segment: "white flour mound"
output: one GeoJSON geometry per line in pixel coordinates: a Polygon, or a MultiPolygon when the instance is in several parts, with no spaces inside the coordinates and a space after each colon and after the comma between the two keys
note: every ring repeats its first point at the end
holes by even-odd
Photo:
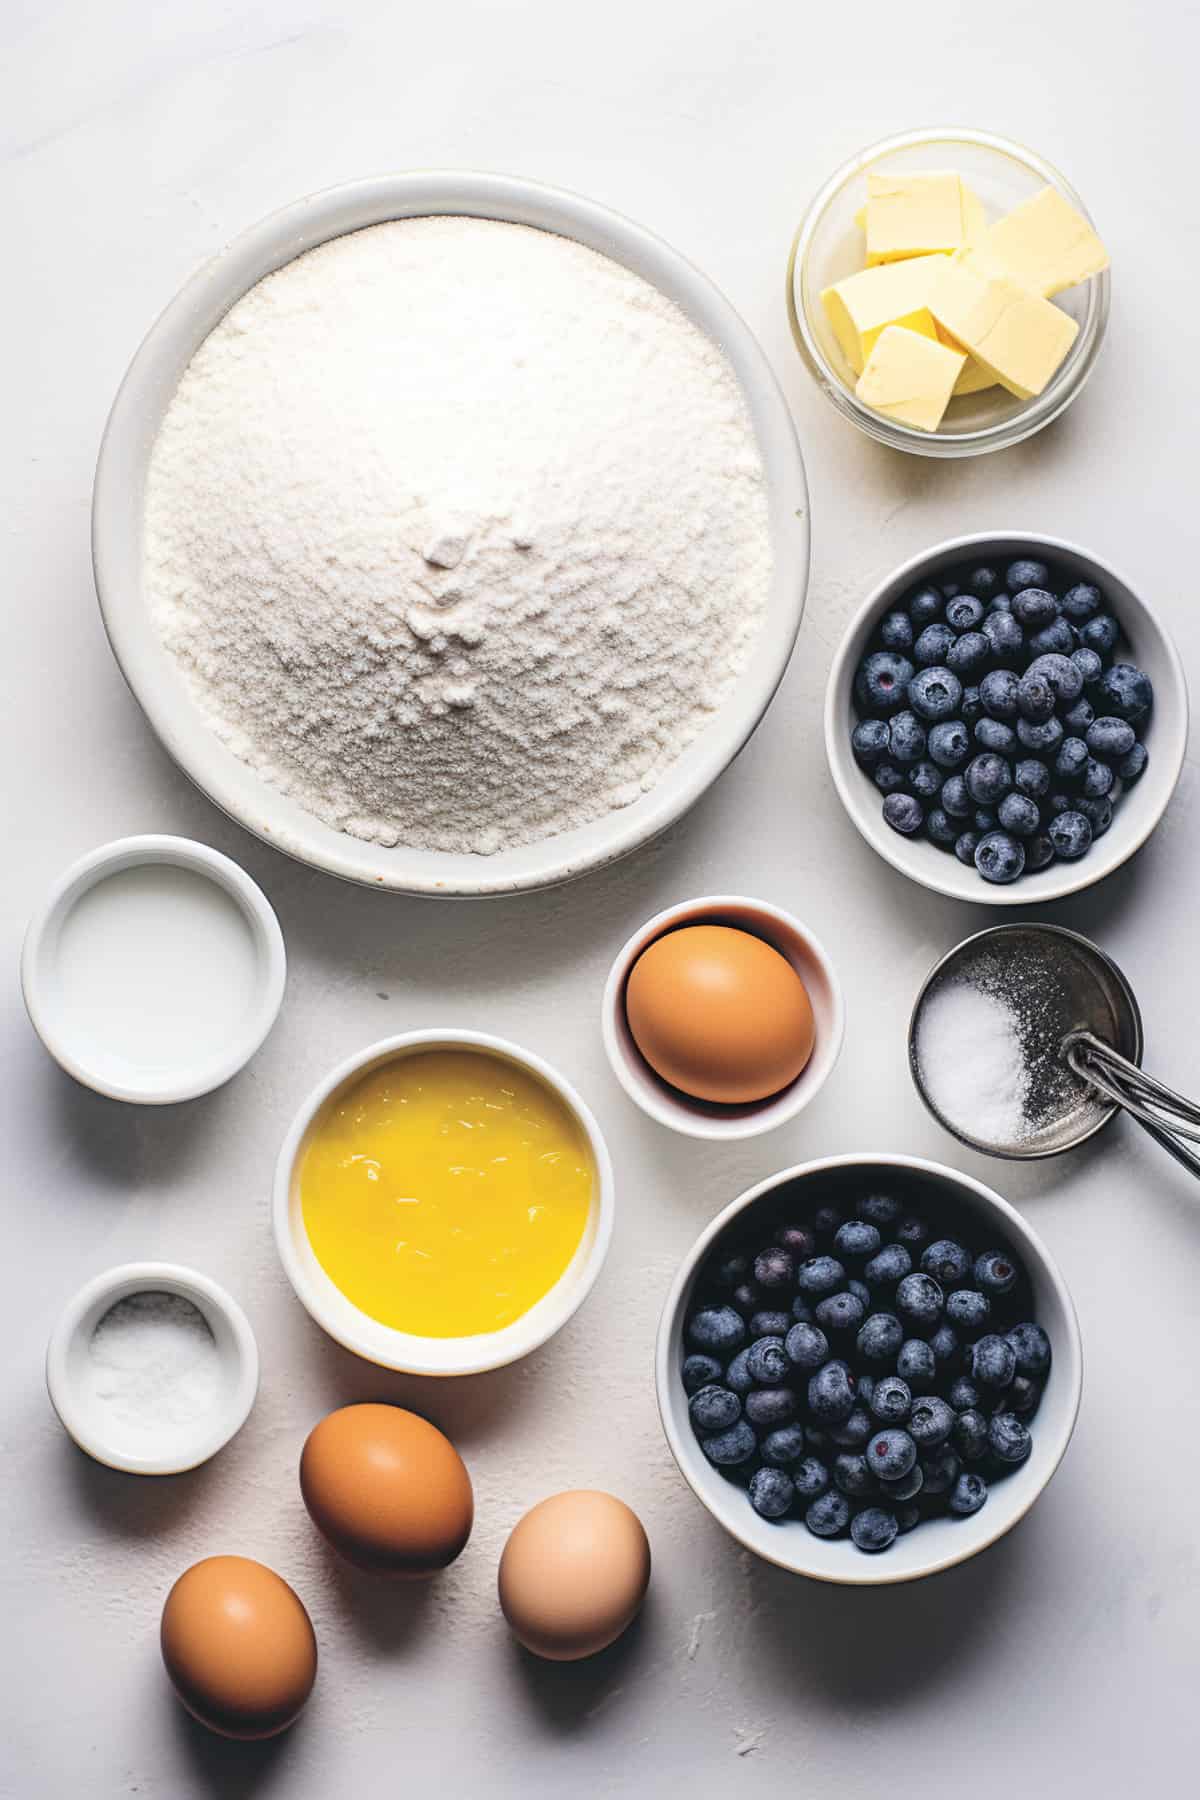
{"type": "Polygon", "coordinates": [[[672,302],[630,271],[572,241],[526,227],[441,216],[386,223],[325,243],[261,282],[236,305],[195,354],[168,409],[151,457],[146,497],[145,578],[153,618],[213,731],[268,783],[332,826],[377,844],[485,854],[546,838],[628,804],[653,787],[731,692],[760,626],[772,568],[762,464],[741,390],[723,354],[672,302]]]}

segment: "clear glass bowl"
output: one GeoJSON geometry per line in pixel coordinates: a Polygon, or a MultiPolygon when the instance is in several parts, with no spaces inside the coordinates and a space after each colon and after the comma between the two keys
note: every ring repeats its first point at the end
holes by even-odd
{"type": "Polygon", "coordinates": [[[1110,305],[1110,276],[1107,270],[1054,299],[1079,325],[1079,332],[1063,364],[1041,395],[1023,402],[999,386],[953,399],[937,432],[931,434],[892,421],[859,402],[854,391],[856,378],[839,346],[820,301],[821,290],[864,266],[863,238],[853,216],[866,199],[865,173],[950,168],[961,174],[980,197],[992,221],[1049,184],[1089,219],[1081,198],[1054,167],[1018,143],[974,130],[943,127],[910,132],[876,142],[840,168],[816,195],[796,233],[788,266],[787,303],[792,330],[800,353],[817,382],[840,413],[876,440],[909,453],[934,457],[964,457],[1008,447],[1034,434],[1069,406],[1090,375],[1103,339],[1110,305]]]}

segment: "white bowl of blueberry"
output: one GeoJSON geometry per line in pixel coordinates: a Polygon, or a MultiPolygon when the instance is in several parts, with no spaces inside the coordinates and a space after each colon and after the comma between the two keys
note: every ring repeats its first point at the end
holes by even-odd
{"type": "Polygon", "coordinates": [[[1042,535],[991,533],[953,539],[896,569],[865,601],[835,656],[826,694],[826,754],[839,795],[858,830],[889,863],[922,885],[954,897],[992,904],[1041,903],[1069,895],[1103,878],[1139,849],[1162,816],[1181,772],[1187,740],[1188,695],[1178,654],[1155,612],[1108,564],[1074,544],[1042,535]]]}
{"type": "Polygon", "coordinates": [[[1069,1443],[1081,1401],[1082,1367],[1079,1327],[1070,1295],[1045,1246],[1017,1212],[984,1184],[934,1162],[902,1156],[850,1155],[805,1164],[772,1176],[731,1203],[702,1234],[674,1280],[660,1324],[655,1364],[659,1406],[670,1448],[693,1492],[731,1536],[774,1565],[818,1579],[861,1586],[900,1582],[943,1571],[987,1548],[1022,1518],[1050,1481],[1069,1443]]]}

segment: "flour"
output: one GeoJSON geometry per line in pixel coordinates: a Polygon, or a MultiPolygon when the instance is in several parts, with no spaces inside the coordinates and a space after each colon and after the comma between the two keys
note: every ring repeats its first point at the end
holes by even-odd
{"type": "Polygon", "coordinates": [[[631,803],[653,788],[728,697],[759,631],[772,568],[763,469],[742,392],[722,352],[657,290],[619,265],[569,240],[528,228],[474,219],[420,218],[374,226],[312,250],[248,292],[197,351],[168,409],[151,457],[146,496],[145,581],[154,622],[212,730],[268,783],[333,827],[377,844],[483,854],[544,839],[631,803]]]}

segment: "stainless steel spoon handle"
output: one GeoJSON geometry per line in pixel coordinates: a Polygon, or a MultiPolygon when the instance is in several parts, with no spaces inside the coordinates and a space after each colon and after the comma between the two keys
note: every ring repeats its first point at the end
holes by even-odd
{"type": "Polygon", "coordinates": [[[1149,1075],[1089,1031],[1074,1032],[1063,1045],[1063,1053],[1073,1072],[1130,1113],[1148,1132],[1184,1166],[1200,1179],[1200,1155],[1189,1148],[1189,1143],[1200,1143],[1200,1107],[1149,1075]]]}

